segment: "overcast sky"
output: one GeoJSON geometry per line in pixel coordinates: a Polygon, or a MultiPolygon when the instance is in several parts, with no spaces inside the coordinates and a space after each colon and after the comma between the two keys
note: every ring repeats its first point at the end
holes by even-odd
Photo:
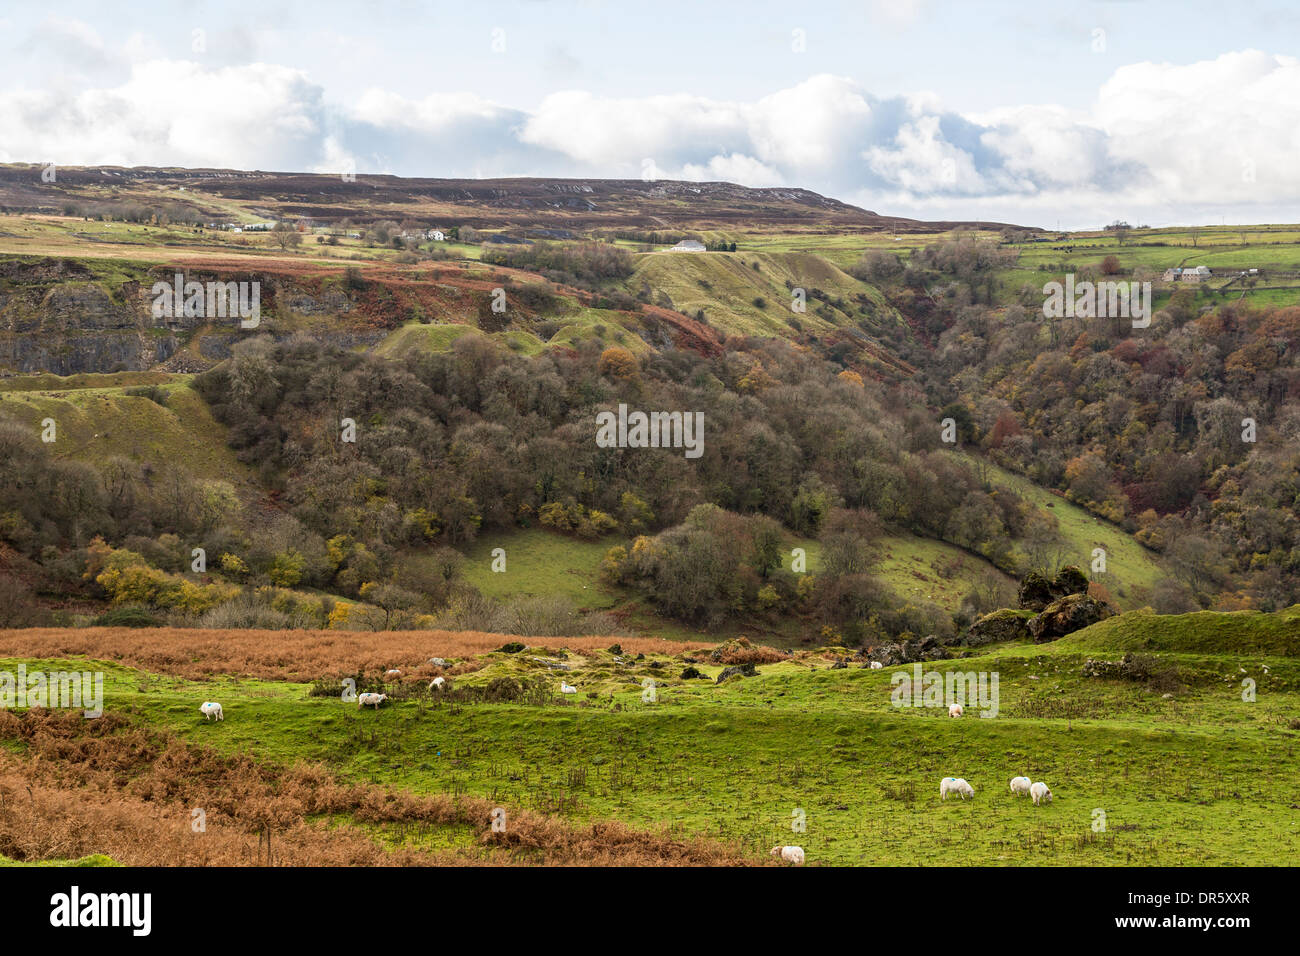
{"type": "Polygon", "coordinates": [[[1147,224],[1300,221],[1300,5],[1281,3],[942,3],[935,0],[855,0],[851,2],[518,0],[514,2],[258,2],[56,3],[0,5],[0,162],[199,166],[461,177],[509,175],[726,180],[754,186],[799,185],[882,213],[931,218],[981,218],[1092,229],[1118,218],[1147,224]]]}

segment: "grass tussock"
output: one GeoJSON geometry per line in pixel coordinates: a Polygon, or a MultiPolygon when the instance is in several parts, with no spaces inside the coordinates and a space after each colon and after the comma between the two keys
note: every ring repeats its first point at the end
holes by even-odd
{"type": "MultiPolygon", "coordinates": [[[[427,662],[431,657],[466,658],[496,650],[517,636],[473,631],[405,631],[381,632],[246,630],[204,630],[177,628],[96,628],[74,629],[38,628],[0,631],[0,656],[58,658],[78,656],[121,663],[159,673],[201,680],[220,674],[309,683],[324,674],[366,672],[396,667],[412,677],[444,673],[427,662]]],[[[711,642],[681,642],[652,638],[617,638],[627,652],[671,654],[711,647],[711,642]]],[[[608,648],[612,638],[604,637],[526,638],[523,644],[584,651],[608,648]]]]}

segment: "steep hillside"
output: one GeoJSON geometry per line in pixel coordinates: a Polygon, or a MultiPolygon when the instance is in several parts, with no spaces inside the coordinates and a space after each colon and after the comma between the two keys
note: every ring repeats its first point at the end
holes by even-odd
{"type": "Polygon", "coordinates": [[[828,345],[847,342],[855,362],[887,375],[911,375],[911,367],[897,358],[881,339],[909,338],[910,329],[877,288],[857,280],[817,254],[792,252],[784,253],[709,252],[691,253],[657,252],[639,256],[635,273],[626,282],[630,290],[648,289],[655,298],[665,297],[674,309],[707,322],[712,327],[727,335],[779,337],[813,337],[828,345]],[[802,313],[792,308],[798,290],[802,290],[802,313]]]}
{"type": "Polygon", "coordinates": [[[227,429],[214,420],[206,403],[188,385],[188,376],[162,376],[156,373],[149,377],[165,379],[164,383],[149,385],[157,399],[127,392],[141,388],[138,375],[100,376],[92,387],[74,388],[46,377],[0,380],[0,413],[31,428],[32,434],[41,433],[44,419],[53,419],[56,426],[53,454],[58,459],[83,461],[100,467],[116,455],[141,465],[179,467],[197,477],[225,480],[249,492],[256,486],[251,473],[227,445],[227,429]]]}

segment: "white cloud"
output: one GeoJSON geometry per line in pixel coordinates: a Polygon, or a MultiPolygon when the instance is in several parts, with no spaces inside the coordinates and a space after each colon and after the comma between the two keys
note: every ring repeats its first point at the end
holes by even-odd
{"type": "Polygon", "coordinates": [[[1157,221],[1204,219],[1232,203],[1236,219],[1274,216],[1300,206],[1300,59],[1248,50],[1190,64],[1136,63],[1115,69],[1086,109],[1021,103],[966,116],[947,109],[933,93],[879,97],[848,77],[823,74],[752,100],[724,100],[686,93],[614,98],[580,90],[551,93],[529,112],[469,93],[433,92],[416,99],[376,86],[349,103],[331,103],[322,86],[301,70],[263,62],[224,66],[158,57],[149,38],[132,35],[121,58],[83,24],[50,17],[27,45],[93,59],[117,80],[84,80],[78,88],[39,83],[0,92],[0,160],[81,164],[228,166],[244,168],[381,171],[418,176],[532,175],[678,178],[806,187],[885,212],[947,218],[974,217],[1096,225],[1116,216],[1157,221]]]}
{"type": "Polygon", "coordinates": [[[765,165],[752,157],[741,154],[713,156],[706,165],[687,164],[682,168],[680,178],[695,181],[714,181],[729,182],[756,188],[784,185],[784,178],[780,172],[765,165]]]}
{"type": "Polygon", "coordinates": [[[210,71],[190,62],[157,60],[133,67],[129,81],[112,88],[90,89],[72,95],[50,92],[23,92],[0,95],[0,127],[6,130],[5,161],[22,161],[41,155],[65,165],[108,164],[139,165],[220,165],[244,168],[303,168],[303,160],[320,149],[322,110],[319,91],[298,70],[261,64],[210,71]]]}

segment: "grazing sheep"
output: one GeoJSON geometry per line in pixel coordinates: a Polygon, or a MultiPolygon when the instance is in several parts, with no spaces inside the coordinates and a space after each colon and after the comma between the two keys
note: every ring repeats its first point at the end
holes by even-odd
{"type": "Polygon", "coordinates": [[[205,702],[201,705],[200,710],[205,716],[205,720],[214,719],[219,720],[224,720],[222,705],[216,702],[205,702]]]}
{"type": "Polygon", "coordinates": [[[428,689],[429,691],[442,690],[445,684],[445,679],[440,676],[433,679],[429,685],[428,689]]]}
{"type": "Polygon", "coordinates": [[[382,702],[388,699],[386,693],[363,693],[358,696],[358,708],[365,706],[372,706],[377,710],[382,702]]]}
{"type": "Polygon", "coordinates": [[[1010,790],[1013,794],[1024,795],[1030,793],[1031,783],[1030,777],[1022,776],[1016,776],[1010,780],[1010,790]]]}
{"type": "Polygon", "coordinates": [[[776,846],[770,851],[770,855],[774,857],[779,857],[784,861],[796,865],[803,865],[805,862],[805,854],[803,848],[799,846],[776,846]]]}
{"type": "Polygon", "coordinates": [[[870,664],[870,669],[883,669],[883,664],[878,661],[871,661],[870,664]]]}
{"type": "Polygon", "coordinates": [[[1038,805],[1045,797],[1047,802],[1052,802],[1053,798],[1050,790],[1045,783],[1040,781],[1032,784],[1029,789],[1034,805],[1038,805]]]}
{"type": "Polygon", "coordinates": [[[946,800],[946,796],[951,793],[959,795],[962,800],[974,796],[974,791],[970,784],[963,778],[953,778],[949,777],[943,779],[940,786],[941,800],[946,800]]]}
{"type": "Polygon", "coordinates": [[[950,706],[948,712],[949,716],[954,718],[963,716],[964,712],[964,709],[961,704],[955,703],[950,706]]]}
{"type": "Polygon", "coordinates": [[[385,671],[384,676],[384,680],[394,680],[401,677],[401,670],[393,668],[385,671]]]}
{"type": "Polygon", "coordinates": [[[577,693],[577,688],[562,681],[561,684],[561,693],[566,694],[577,693]]]}

